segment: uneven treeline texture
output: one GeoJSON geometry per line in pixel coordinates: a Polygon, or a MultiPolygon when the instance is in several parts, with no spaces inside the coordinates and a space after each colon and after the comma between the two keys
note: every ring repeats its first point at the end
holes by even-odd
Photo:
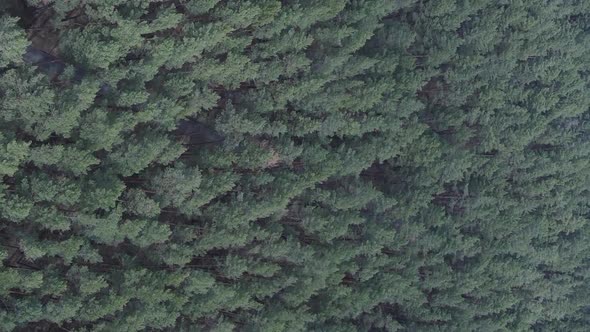
{"type": "Polygon", "coordinates": [[[0,3],[0,240],[3,263],[0,273],[0,331],[47,331],[586,331],[590,323],[590,223],[590,120],[588,91],[590,56],[590,1],[581,0],[232,0],[27,0],[0,3]]]}

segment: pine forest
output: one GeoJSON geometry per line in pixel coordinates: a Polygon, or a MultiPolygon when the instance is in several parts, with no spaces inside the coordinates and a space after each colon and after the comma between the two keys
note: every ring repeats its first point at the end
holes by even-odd
{"type": "Polygon", "coordinates": [[[151,331],[279,332],[500,331],[590,331],[590,0],[0,0],[0,331],[30,332],[151,331]]]}

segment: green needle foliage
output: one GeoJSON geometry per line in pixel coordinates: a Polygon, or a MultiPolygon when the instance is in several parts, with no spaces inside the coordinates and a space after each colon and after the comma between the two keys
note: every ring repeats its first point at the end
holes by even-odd
{"type": "Polygon", "coordinates": [[[590,130],[590,2],[578,0],[282,0],[6,0],[0,6],[0,331],[555,331],[586,331],[590,325],[590,130]]]}

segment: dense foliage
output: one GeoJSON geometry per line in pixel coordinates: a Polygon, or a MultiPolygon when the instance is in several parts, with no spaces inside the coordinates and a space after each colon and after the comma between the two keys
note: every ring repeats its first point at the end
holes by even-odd
{"type": "Polygon", "coordinates": [[[586,331],[590,323],[590,222],[590,97],[588,93],[590,54],[590,1],[576,0],[13,0],[0,3],[0,256],[0,331],[9,331],[479,331],[586,331]]]}

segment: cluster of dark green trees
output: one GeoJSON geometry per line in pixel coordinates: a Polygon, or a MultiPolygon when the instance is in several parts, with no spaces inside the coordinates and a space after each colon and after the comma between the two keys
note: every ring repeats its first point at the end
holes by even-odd
{"type": "Polygon", "coordinates": [[[587,331],[590,324],[590,93],[590,2],[585,0],[9,0],[0,3],[0,211],[0,331],[8,331],[496,331],[587,331]]]}

